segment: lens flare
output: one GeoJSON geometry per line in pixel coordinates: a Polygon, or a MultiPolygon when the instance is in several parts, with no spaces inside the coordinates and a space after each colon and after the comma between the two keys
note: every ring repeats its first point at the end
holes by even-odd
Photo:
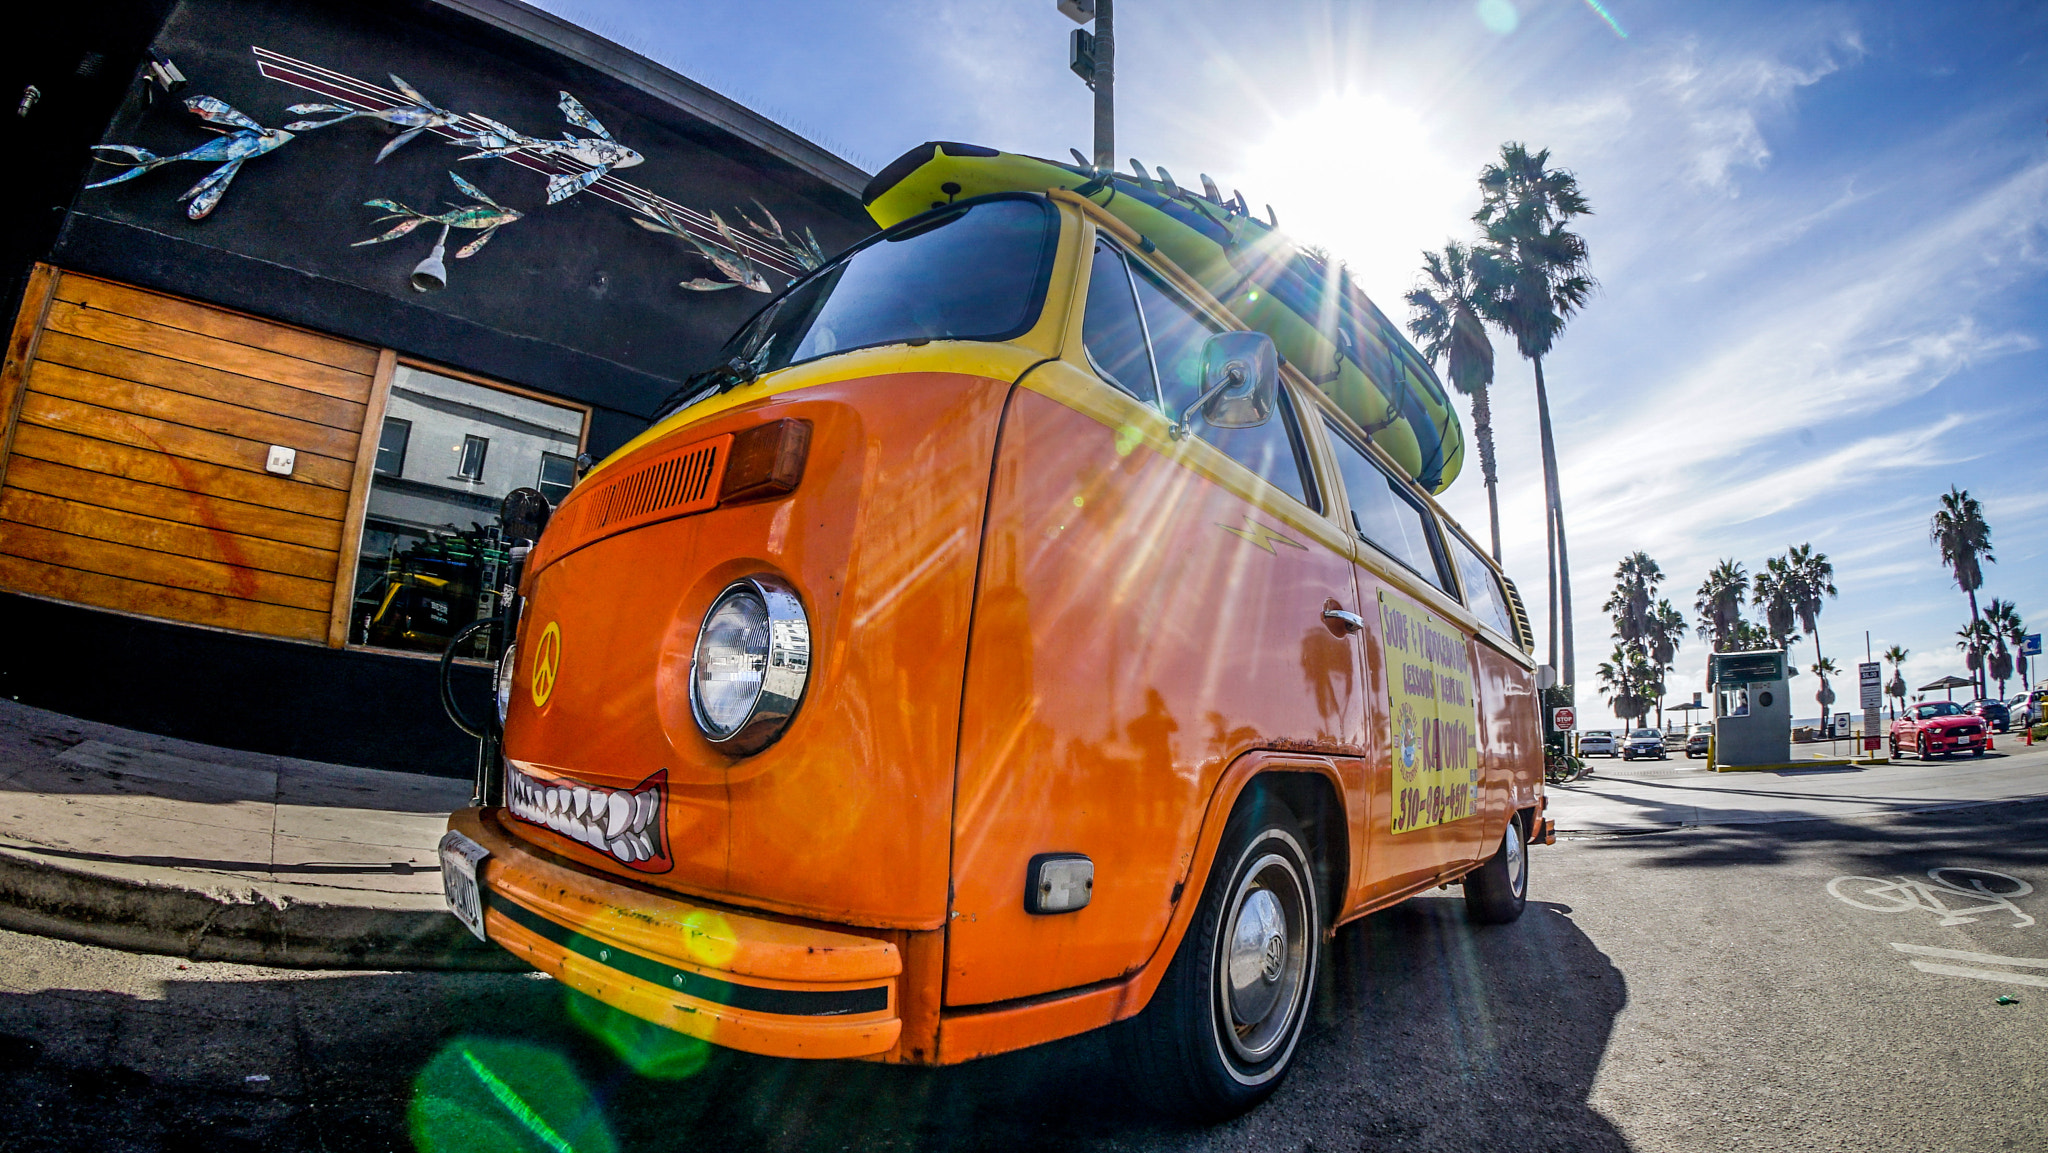
{"type": "Polygon", "coordinates": [[[1477,13],[1482,23],[1492,32],[1503,35],[1511,33],[1515,30],[1519,22],[1518,12],[1509,0],[1478,0],[1477,13]]]}
{"type": "Polygon", "coordinates": [[[494,1039],[466,1038],[447,1043],[416,1076],[407,1116],[414,1147],[424,1153],[464,1153],[480,1149],[530,1151],[534,1153],[616,1153],[617,1144],[598,1105],[573,1066],[564,1057],[540,1046],[494,1039]]]}
{"type": "Polygon", "coordinates": [[[1585,0],[1588,6],[1604,21],[1619,38],[1628,39],[1628,34],[1615,18],[1599,0],[1585,0]]]}
{"type": "Polygon", "coordinates": [[[603,1042],[635,1075],[656,1080],[682,1080],[695,1075],[706,1066],[714,1049],[710,1043],[648,1022],[572,989],[566,989],[569,1016],[588,1033],[603,1042]]]}

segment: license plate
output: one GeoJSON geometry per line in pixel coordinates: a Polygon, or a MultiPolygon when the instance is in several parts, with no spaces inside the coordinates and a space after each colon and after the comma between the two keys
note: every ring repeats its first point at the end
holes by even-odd
{"type": "Polygon", "coordinates": [[[474,933],[479,940],[486,940],[477,869],[478,864],[490,854],[488,849],[455,830],[449,830],[440,841],[439,850],[445,897],[451,913],[474,933]]]}

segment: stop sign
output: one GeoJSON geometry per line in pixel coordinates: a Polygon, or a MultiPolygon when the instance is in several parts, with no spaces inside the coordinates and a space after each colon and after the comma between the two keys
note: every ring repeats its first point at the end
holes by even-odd
{"type": "Polygon", "coordinates": [[[1571,706],[1553,708],[1552,723],[1554,729],[1560,731],[1569,731],[1573,729],[1575,724],[1575,711],[1571,706]]]}

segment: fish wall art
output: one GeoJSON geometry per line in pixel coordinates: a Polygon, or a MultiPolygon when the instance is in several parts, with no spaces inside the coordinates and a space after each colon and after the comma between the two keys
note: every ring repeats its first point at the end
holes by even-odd
{"type": "Polygon", "coordinates": [[[550,178],[547,187],[549,205],[556,204],[587,188],[613,170],[641,164],[644,158],[638,152],[616,141],[607,129],[569,93],[560,91],[558,106],[569,124],[597,134],[594,138],[572,136],[566,133],[558,140],[543,140],[525,135],[497,121],[472,113],[470,118],[486,125],[489,130],[460,138],[455,143],[478,150],[462,160],[502,157],[518,154],[555,161],[571,161],[588,167],[583,173],[561,173],[550,178]]]}
{"type": "Polygon", "coordinates": [[[192,113],[211,124],[230,124],[236,129],[208,128],[222,137],[176,155],[162,156],[132,145],[93,145],[94,153],[112,153],[129,158],[123,161],[96,155],[99,162],[129,165],[128,170],[108,179],[89,184],[87,188],[98,188],[135,179],[159,167],[181,161],[218,162],[217,168],[177,198],[189,202],[186,215],[195,221],[205,218],[217,206],[233,178],[247,160],[269,153],[294,139],[292,131],[266,128],[217,98],[196,95],[182,102],[192,113]]]}
{"type": "Polygon", "coordinates": [[[383,109],[353,108],[346,105],[327,103],[302,103],[289,106],[286,111],[299,115],[337,113],[327,120],[300,120],[285,125],[286,130],[296,132],[315,130],[359,118],[375,119],[405,129],[378,152],[373,163],[378,163],[427,130],[457,124],[461,119],[461,115],[435,105],[402,78],[394,74],[388,74],[394,86],[412,104],[383,109]]]}
{"type": "MultiPolygon", "coordinates": [[[[423,212],[392,200],[380,198],[364,202],[366,207],[384,209],[388,215],[379,218],[377,224],[396,219],[401,222],[381,235],[357,242],[352,247],[382,243],[400,238],[429,223],[442,224],[442,244],[450,229],[480,231],[480,235],[455,252],[455,259],[466,259],[482,249],[500,228],[523,218],[523,214],[500,204],[488,194],[457,173],[450,171],[448,175],[460,191],[477,203],[466,205],[451,205],[449,211],[438,214],[423,212]]],[[[434,259],[438,262],[440,247],[437,243],[434,259]]],[[[415,276],[415,288],[422,287],[415,276]]]]}
{"type": "Polygon", "coordinates": [[[717,291],[735,287],[743,287],[756,292],[769,293],[773,290],[752,260],[746,255],[738,238],[716,212],[710,214],[715,228],[726,243],[720,244],[700,238],[686,228],[684,222],[664,204],[647,200],[638,207],[645,216],[635,216],[632,221],[644,229],[677,237],[689,242],[725,279],[721,281],[703,277],[681,282],[679,286],[694,291],[717,291]]]}

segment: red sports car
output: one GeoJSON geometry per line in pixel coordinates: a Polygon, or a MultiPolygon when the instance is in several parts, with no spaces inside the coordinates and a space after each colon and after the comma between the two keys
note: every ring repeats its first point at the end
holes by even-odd
{"type": "Polygon", "coordinates": [[[1986,726],[1982,718],[1966,713],[1960,705],[1949,701],[1913,705],[1904,716],[1894,722],[1890,731],[1890,750],[1892,758],[1898,758],[1904,748],[1911,748],[1923,759],[1968,750],[1974,755],[1982,756],[1986,742],[1986,726]]]}

